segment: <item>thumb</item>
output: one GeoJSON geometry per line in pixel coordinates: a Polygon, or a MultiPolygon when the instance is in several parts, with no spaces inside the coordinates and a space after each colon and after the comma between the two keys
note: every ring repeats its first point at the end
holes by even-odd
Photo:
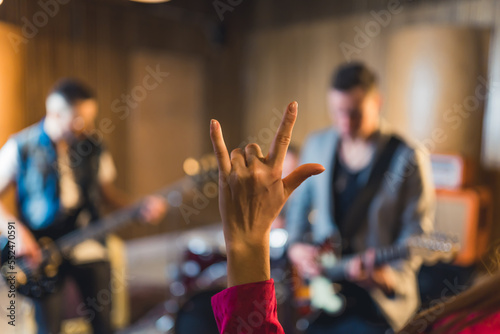
{"type": "Polygon", "coordinates": [[[310,177],[321,173],[326,169],[322,165],[318,164],[314,164],[306,164],[302,165],[297,168],[291,173],[283,179],[285,194],[289,197],[293,191],[303,182],[310,177]]]}

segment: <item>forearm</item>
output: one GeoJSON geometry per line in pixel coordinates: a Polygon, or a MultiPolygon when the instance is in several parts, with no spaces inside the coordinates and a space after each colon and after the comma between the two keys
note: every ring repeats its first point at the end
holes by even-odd
{"type": "Polygon", "coordinates": [[[270,279],[270,267],[269,244],[269,234],[263,236],[261,242],[252,244],[244,242],[234,243],[229,243],[226,245],[228,262],[228,287],[256,282],[266,281],[270,279]]]}

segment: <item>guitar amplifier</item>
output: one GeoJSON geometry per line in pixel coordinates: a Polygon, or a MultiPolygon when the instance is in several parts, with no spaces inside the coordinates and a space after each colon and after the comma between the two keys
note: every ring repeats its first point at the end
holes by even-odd
{"type": "Polygon", "coordinates": [[[490,190],[479,187],[477,188],[467,188],[459,190],[437,190],[437,199],[435,223],[435,231],[444,233],[452,237],[456,237],[460,246],[460,250],[455,260],[454,264],[460,266],[468,266],[473,264],[479,260],[488,250],[493,221],[492,214],[492,202],[490,190]]]}
{"type": "Polygon", "coordinates": [[[474,171],[473,165],[470,160],[465,159],[463,156],[451,154],[432,154],[430,158],[433,178],[436,189],[458,189],[473,183],[474,171]]]}

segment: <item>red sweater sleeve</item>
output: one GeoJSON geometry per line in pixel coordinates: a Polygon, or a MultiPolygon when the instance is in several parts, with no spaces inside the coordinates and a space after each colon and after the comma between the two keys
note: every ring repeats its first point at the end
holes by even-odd
{"type": "Polygon", "coordinates": [[[277,304],[273,279],[266,281],[236,286],[226,289],[212,297],[212,306],[220,334],[284,334],[283,329],[278,320],[277,315],[277,304]]]}
{"type": "MultiPolygon", "coordinates": [[[[452,330],[449,334],[487,334],[500,333],[500,312],[494,314],[480,322],[469,327],[464,329],[458,333],[456,330],[452,330]]],[[[445,324],[452,319],[452,317],[442,321],[433,328],[436,329],[445,324]]],[[[476,314],[471,314],[468,319],[473,319],[476,314]]]]}

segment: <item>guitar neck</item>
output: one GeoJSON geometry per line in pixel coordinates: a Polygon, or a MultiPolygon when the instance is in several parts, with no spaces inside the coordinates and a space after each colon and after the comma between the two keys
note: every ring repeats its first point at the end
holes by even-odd
{"type": "Polygon", "coordinates": [[[87,227],[80,230],[76,230],[62,237],[55,242],[62,253],[66,254],[79,244],[87,240],[102,237],[124,226],[132,221],[139,215],[140,205],[135,205],[129,208],[123,209],[91,224],[87,227]]]}
{"type": "MultiPolygon", "coordinates": [[[[76,230],[60,238],[56,242],[56,244],[62,253],[66,255],[77,245],[87,240],[103,237],[112,232],[128,224],[138,218],[140,212],[141,202],[130,207],[120,210],[90,224],[86,227],[82,229],[76,230]]],[[[156,194],[165,198],[174,191],[178,192],[181,196],[184,191],[190,188],[192,188],[193,184],[189,184],[190,178],[184,178],[156,194]]]]}
{"type": "MultiPolygon", "coordinates": [[[[375,250],[375,266],[379,267],[383,265],[394,261],[408,258],[410,254],[409,247],[406,245],[399,245],[385,248],[380,248],[375,250]]],[[[346,257],[339,262],[332,266],[323,268],[323,274],[327,277],[333,282],[336,282],[344,280],[347,278],[347,267],[350,262],[354,257],[360,255],[354,255],[346,257]]]]}

